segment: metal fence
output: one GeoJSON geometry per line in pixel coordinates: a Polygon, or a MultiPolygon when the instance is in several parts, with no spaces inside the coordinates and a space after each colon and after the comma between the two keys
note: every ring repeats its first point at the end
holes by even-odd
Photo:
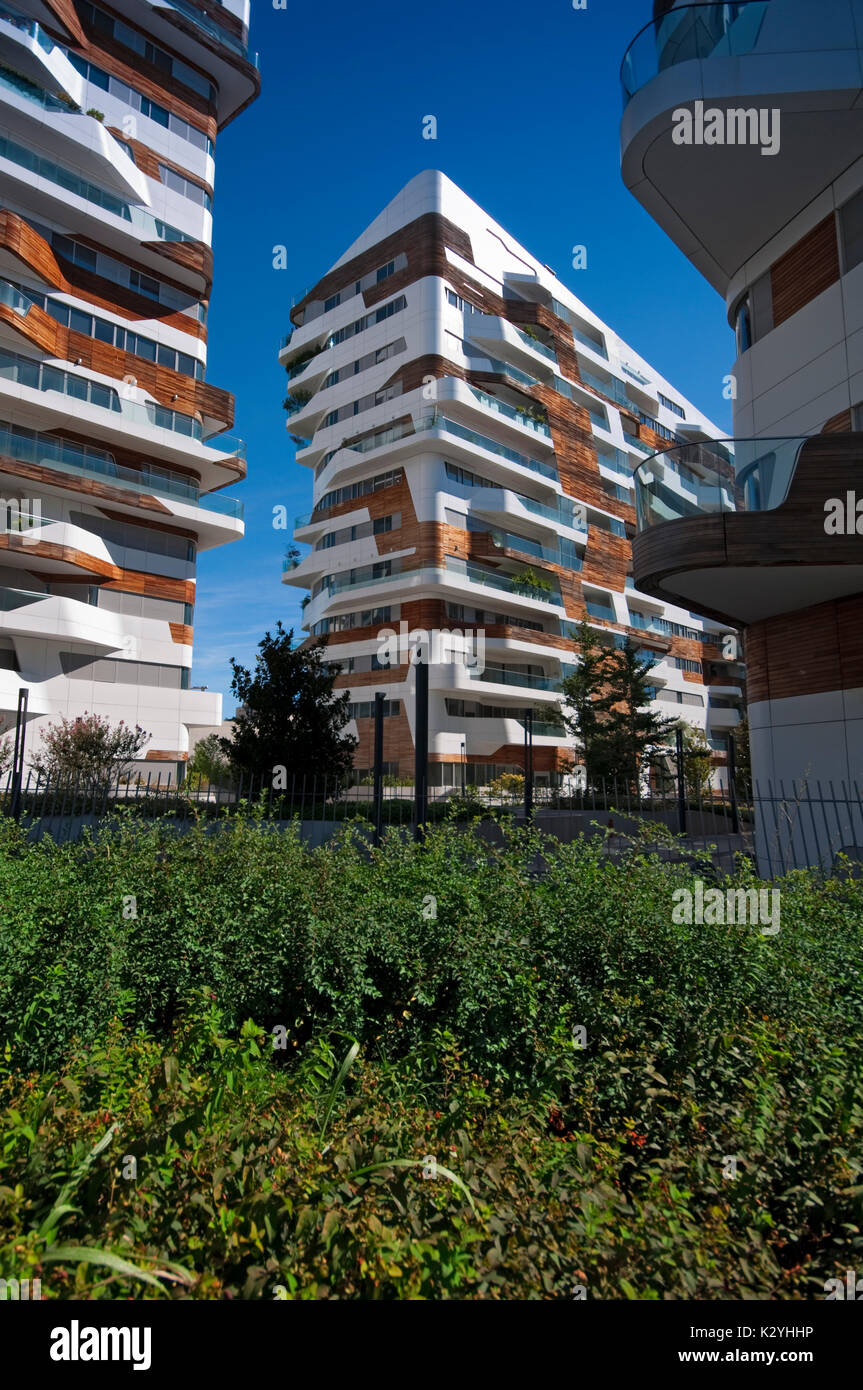
{"type": "MultiPolygon", "coordinates": [[[[655,842],[669,858],[712,848],[714,862],[731,868],[738,853],[753,857],[762,876],[770,879],[796,868],[814,866],[826,872],[835,872],[842,854],[852,861],[863,861],[863,798],[860,786],[814,782],[750,787],[742,779],[718,789],[687,786],[670,777],[664,784],[638,790],[624,782],[603,779],[587,787],[509,784],[508,791],[498,782],[481,786],[426,787],[424,824],[505,815],[520,823],[529,818],[542,830],[568,841],[580,834],[605,834],[611,849],[622,849],[637,834],[649,845],[651,825],[656,827],[655,842]]],[[[262,820],[318,827],[318,840],[327,838],[333,827],[353,820],[367,824],[377,837],[390,825],[416,830],[416,793],[413,781],[384,777],[377,789],[372,779],[289,776],[239,776],[231,782],[208,783],[194,777],[178,784],[164,771],[97,779],[76,775],[47,780],[29,772],[17,783],[11,773],[0,782],[0,816],[13,816],[37,834],[47,833],[59,840],[78,838],[83,827],[130,813],[143,818],[167,817],[181,830],[200,820],[217,821],[252,807],[262,820]]]]}

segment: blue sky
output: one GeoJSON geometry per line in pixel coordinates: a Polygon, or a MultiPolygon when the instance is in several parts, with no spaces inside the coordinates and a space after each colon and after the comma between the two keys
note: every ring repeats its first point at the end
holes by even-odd
{"type": "Polygon", "coordinates": [[[224,691],[224,715],[232,714],[229,657],[253,666],[257,642],[278,618],[299,633],[302,590],[281,585],[281,560],[290,535],[272,528],[273,506],[284,504],[290,518],[311,508],[312,472],[295,464],[284,416],[285,375],[276,358],[292,300],[317,281],[407,180],[428,166],[442,169],[715,422],[730,432],[730,409],[721,389],[735,352],[722,301],[624,188],[619,170],[620,60],[631,39],[650,17],[651,0],[587,0],[587,10],[573,10],[572,0],[438,0],[430,6],[403,0],[337,1],[275,9],[270,0],[252,0],[251,44],[260,54],[262,97],[220,135],[216,151],[215,286],[210,310],[208,379],[236,393],[236,431],[247,443],[248,479],[230,492],[245,502],[246,539],[200,556],[193,682],[224,691]],[[587,270],[570,269],[574,244],[587,246],[587,270]],[[422,139],[422,117],[437,116],[438,140],[422,139]],[[273,269],[273,246],[287,246],[288,269],[273,269]]]}

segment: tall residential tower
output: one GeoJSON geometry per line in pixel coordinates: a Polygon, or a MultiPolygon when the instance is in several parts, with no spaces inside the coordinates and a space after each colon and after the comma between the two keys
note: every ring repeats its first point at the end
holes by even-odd
{"type": "MultiPolygon", "coordinates": [[[[863,124],[863,4],[855,0],[747,0],[733,4],[690,5],[655,0],[652,19],[634,39],[623,59],[622,173],[630,190],[725,299],[728,321],[736,333],[734,441],[716,446],[676,448],[645,464],[639,479],[640,529],[634,548],[635,581],[658,597],[690,604],[745,629],[753,775],[765,791],[797,795],[803,783],[841,799],[855,783],[863,789],[863,124]],[[689,485],[680,484],[680,468],[689,470],[689,485]]],[[[863,826],[847,822],[830,844],[863,843],[863,826]]]]}
{"type": "Polygon", "coordinates": [[[280,353],[289,376],[288,427],[299,444],[296,460],[314,472],[314,509],[296,522],[295,538],[313,547],[299,562],[287,560],[284,580],[311,590],[304,609],[307,632],[328,637],[330,657],[341,664],[340,686],[349,688],[358,742],[356,768],[372,767],[372,697],[385,692],[385,759],[392,773],[413,773],[414,679],[405,641],[390,667],[382,666],[382,632],[460,632],[467,647],[482,634],[484,657],[472,667],[441,648],[430,671],[430,786],[458,786],[461,778],[478,784],[523,765],[525,711],[532,711],[537,780],[557,782],[571,750],[556,718],[560,680],[575,664],[574,627],[585,616],[609,644],[628,633],[661,659],[654,675],[658,708],[707,732],[721,762],[727,731],[738,719],[741,671],[722,651],[719,624],[704,623],[683,606],[651,599],[632,585],[633,467],[668,441],[712,438],[717,429],[444,174],[429,171],[414,177],[291,312],[294,327],[280,353]]]}
{"type": "Polygon", "coordinates": [[[197,552],[242,535],[241,505],[220,490],[246,473],[242,444],[222,433],[233,425],[233,397],[205,380],[207,307],[212,281],[212,205],[216,134],[258,94],[258,70],[247,46],[248,0],[214,4],[199,0],[115,0],[111,5],[80,0],[23,0],[0,8],[0,556],[0,711],[9,723],[20,685],[30,688],[31,747],[50,717],[91,712],[142,725],[151,736],[144,757],[173,774],[187,757],[190,728],[220,722],[220,696],[190,689],[197,552]]]}

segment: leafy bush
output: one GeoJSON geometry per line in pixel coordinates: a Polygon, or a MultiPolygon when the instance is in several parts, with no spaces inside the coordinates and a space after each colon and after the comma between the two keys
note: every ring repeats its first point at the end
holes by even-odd
{"type": "MultiPolygon", "coordinates": [[[[752,925],[700,926],[673,922],[673,890],[694,883],[690,867],[662,863],[636,843],[621,859],[606,855],[602,838],[565,845],[502,825],[496,846],[460,826],[431,829],[422,848],[394,830],[377,853],[350,827],[335,845],[309,853],[298,838],[243,817],[183,834],[126,815],[118,831],[74,845],[28,844],[14,825],[0,822],[0,1032],[7,1040],[0,1216],[0,1275],[25,1277],[20,1263],[67,1273],[49,1285],[60,1296],[100,1297],[131,1276],[56,1252],[83,1245],[174,1276],[160,1280],[174,1297],[271,1296],[277,1283],[292,1297],[561,1297],[583,1284],[591,1297],[806,1297],[861,1259],[863,1067],[857,1042],[863,1022],[863,882],[849,874],[826,881],[799,870],[781,879],[781,931],[770,937],[752,925]],[[138,1159],[137,1183],[117,1177],[126,1153],[138,1159]],[[455,1175],[422,1180],[428,1155],[455,1175]],[[284,1052],[258,1039],[284,1028],[284,1052]],[[359,1054],[338,1080],[354,1038],[359,1054]],[[87,1160],[115,1122],[104,1151],[87,1160]]],[[[745,860],[729,884],[759,887],[745,860]]]]}
{"type": "Polygon", "coordinates": [[[130,727],[122,720],[113,728],[109,719],[85,712],[83,716],[68,718],[62,716],[43,731],[41,744],[31,759],[32,766],[41,780],[77,779],[81,782],[103,784],[117,779],[128,780],[132,762],[139,758],[150,737],[140,726],[130,727]]]}

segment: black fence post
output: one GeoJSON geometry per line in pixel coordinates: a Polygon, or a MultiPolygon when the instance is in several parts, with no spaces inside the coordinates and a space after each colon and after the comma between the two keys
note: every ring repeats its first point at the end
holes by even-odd
{"type": "Polygon", "coordinates": [[[29,693],[29,687],[20,687],[18,694],[18,701],[13,759],[12,791],[10,809],[11,815],[16,821],[20,821],[26,728],[26,721],[29,693]]]}
{"type": "Polygon", "coordinates": [[[415,788],[414,839],[420,842],[423,837],[427,818],[428,774],[428,733],[429,703],[428,694],[429,672],[428,659],[430,654],[422,650],[419,643],[415,653],[416,681],[415,688],[415,788]]]}
{"type": "Polygon", "coordinates": [[[533,709],[525,709],[524,742],[525,773],[524,780],[524,812],[526,820],[530,820],[533,813],[533,709]]]}
{"type": "Polygon", "coordinates": [[[383,774],[384,692],[376,692],[374,703],[374,756],[373,779],[374,831],[374,845],[379,846],[381,841],[383,810],[383,774]]]}
{"type": "Polygon", "coordinates": [[[676,753],[675,752],[676,764],[678,811],[678,833],[682,834],[686,833],[686,797],[683,734],[682,728],[678,727],[675,733],[676,753]]]}
{"type": "Polygon", "coordinates": [[[735,739],[733,733],[729,733],[728,742],[728,770],[732,834],[739,834],[740,828],[736,783],[736,754],[735,739]]]}

